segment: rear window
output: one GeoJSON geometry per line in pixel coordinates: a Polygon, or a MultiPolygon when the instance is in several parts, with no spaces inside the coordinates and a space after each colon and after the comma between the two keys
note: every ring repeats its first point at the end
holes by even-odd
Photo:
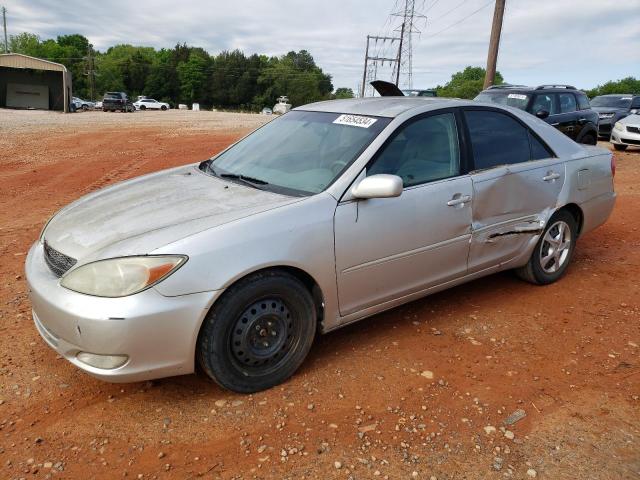
{"type": "Polygon", "coordinates": [[[491,103],[513,107],[523,110],[526,110],[528,104],[531,97],[530,94],[519,92],[513,92],[502,90],[490,90],[481,93],[473,100],[477,101],[491,103]]]}
{"type": "Polygon", "coordinates": [[[121,94],[117,92],[108,92],[105,94],[105,98],[117,98],[117,99],[121,98],[121,94]]]}

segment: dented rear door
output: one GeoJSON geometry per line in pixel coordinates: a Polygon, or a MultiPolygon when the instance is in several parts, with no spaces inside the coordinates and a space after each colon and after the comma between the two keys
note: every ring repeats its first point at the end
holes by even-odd
{"type": "Polygon", "coordinates": [[[473,189],[472,234],[469,262],[469,273],[480,271],[507,262],[519,255],[533,237],[540,233],[551,213],[556,207],[559,195],[565,180],[565,164],[556,157],[544,160],[533,161],[498,167],[472,174],[473,189]]]}

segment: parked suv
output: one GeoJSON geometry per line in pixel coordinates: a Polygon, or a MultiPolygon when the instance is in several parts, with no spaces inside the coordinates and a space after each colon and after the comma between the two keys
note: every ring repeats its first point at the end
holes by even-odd
{"type": "Polygon", "coordinates": [[[124,112],[133,112],[135,108],[125,92],[106,92],[102,104],[103,112],[109,111],[113,112],[117,110],[124,112]]]}
{"type": "Polygon", "coordinates": [[[629,115],[634,114],[640,114],[640,95],[624,94],[609,94],[595,97],[590,101],[593,108],[599,115],[599,136],[609,139],[611,135],[612,128],[616,122],[629,115]]]}
{"type": "Polygon", "coordinates": [[[475,99],[476,101],[511,106],[527,111],[550,124],[572,139],[579,143],[594,145],[597,144],[599,115],[592,109],[588,98],[585,93],[569,85],[543,85],[536,87],[531,87],[516,85],[497,85],[488,88],[479,94],[475,99]]]}

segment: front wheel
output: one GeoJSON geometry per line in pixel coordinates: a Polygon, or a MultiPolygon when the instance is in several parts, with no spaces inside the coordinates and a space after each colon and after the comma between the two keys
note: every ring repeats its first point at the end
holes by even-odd
{"type": "Polygon", "coordinates": [[[162,111],[166,111],[167,109],[168,108],[164,105],[162,105],[161,108],[162,111]]]}
{"type": "Polygon", "coordinates": [[[565,274],[573,254],[577,237],[577,222],[568,211],[560,210],[551,217],[527,264],[516,271],[519,277],[533,284],[544,285],[552,283],[558,280],[565,274]]]}
{"type": "Polygon", "coordinates": [[[597,145],[597,140],[596,135],[590,133],[585,135],[581,139],[580,143],[588,145],[597,145]]]}
{"type": "Polygon", "coordinates": [[[613,144],[615,150],[620,151],[625,151],[627,149],[627,145],[619,144],[613,144]]]}
{"type": "Polygon", "coordinates": [[[288,379],[300,366],[309,352],[315,335],[316,323],[316,311],[313,299],[308,289],[295,277],[285,272],[273,271],[254,274],[240,281],[228,289],[209,312],[199,334],[197,348],[197,360],[207,375],[224,388],[241,393],[252,393],[273,387],[288,379]]]}

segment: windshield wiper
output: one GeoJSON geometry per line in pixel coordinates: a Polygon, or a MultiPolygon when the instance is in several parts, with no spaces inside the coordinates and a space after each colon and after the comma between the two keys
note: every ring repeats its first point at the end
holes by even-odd
{"type": "Polygon", "coordinates": [[[269,182],[259,179],[239,174],[226,173],[222,173],[218,175],[221,178],[225,178],[235,180],[239,180],[251,185],[251,186],[262,185],[268,185],[269,182]]]}

